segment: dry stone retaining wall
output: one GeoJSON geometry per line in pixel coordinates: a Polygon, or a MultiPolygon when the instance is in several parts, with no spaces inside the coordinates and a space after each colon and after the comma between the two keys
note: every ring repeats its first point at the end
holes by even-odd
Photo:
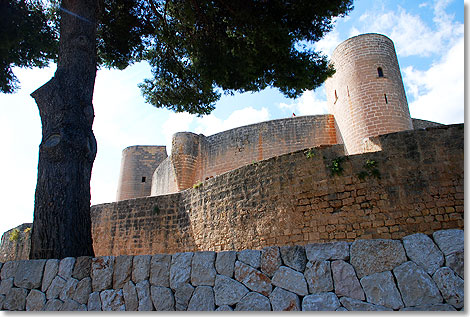
{"type": "Polygon", "coordinates": [[[117,311],[160,311],[183,310],[195,311],[270,310],[339,311],[350,310],[359,311],[424,310],[453,311],[464,309],[464,230],[452,229],[438,231],[429,236],[420,233],[407,236],[400,240],[377,239],[309,244],[305,246],[271,246],[259,250],[225,251],[216,253],[212,251],[148,255],[65,258],[61,260],[34,260],[12,261],[0,264],[0,309],[6,310],[51,311],[55,310],[68,311],[90,310],[117,311]]]}

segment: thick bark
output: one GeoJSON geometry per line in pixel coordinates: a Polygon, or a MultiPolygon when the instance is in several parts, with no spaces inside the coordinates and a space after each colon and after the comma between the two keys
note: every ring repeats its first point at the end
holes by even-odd
{"type": "Polygon", "coordinates": [[[96,142],[92,129],[94,114],[92,101],[96,70],[96,24],[97,0],[63,0],[61,12],[59,54],[57,69],[53,78],[31,94],[38,105],[42,124],[42,140],[39,150],[38,174],[35,201],[30,258],[61,258],[72,256],[93,255],[90,212],[90,182],[92,166],[96,155],[96,142]]]}

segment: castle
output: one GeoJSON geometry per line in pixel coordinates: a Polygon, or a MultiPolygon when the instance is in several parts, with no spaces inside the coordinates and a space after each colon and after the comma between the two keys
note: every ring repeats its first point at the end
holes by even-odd
{"type": "MultiPolygon", "coordinates": [[[[161,195],[179,192],[203,181],[221,174],[255,162],[304,149],[326,145],[343,144],[345,155],[359,154],[366,151],[364,140],[375,136],[413,129],[413,123],[411,119],[393,41],[381,34],[364,34],[349,39],[339,45],[334,51],[331,61],[336,70],[335,75],[327,80],[326,87],[329,115],[306,116],[269,121],[242,127],[219,133],[208,137],[187,132],[176,133],[173,137],[171,154],[168,158],[165,146],[130,146],[123,151],[120,175],[117,192],[117,201],[140,197],[161,195]]],[[[438,125],[420,120],[414,120],[418,127],[438,125]]]]}
{"type": "Polygon", "coordinates": [[[464,213],[464,124],[443,125],[410,117],[393,42],[382,34],[363,34],[341,43],[331,57],[337,73],[325,83],[330,114],[274,120],[237,128],[207,137],[186,132],[174,134],[170,157],[163,146],[131,146],[123,151],[117,202],[91,206],[94,257],[20,261],[29,257],[30,224],[25,224],[4,233],[0,250],[0,310],[44,310],[48,311],[109,310],[271,311],[295,310],[312,311],[390,311],[394,310],[443,311],[464,310],[464,213]]]}
{"type": "MultiPolygon", "coordinates": [[[[463,228],[463,165],[464,125],[443,125],[410,117],[393,41],[380,34],[364,34],[346,40],[335,49],[331,60],[337,72],[326,82],[327,100],[330,114],[295,117],[258,123],[207,136],[186,132],[173,135],[171,155],[167,155],[165,146],[133,146],[126,148],[123,152],[116,202],[91,206],[93,242],[96,255],[152,254],[190,251],[259,249],[268,246],[316,243],[337,240],[353,241],[359,239],[398,239],[417,232],[429,234],[441,229],[463,228]]],[[[7,232],[2,240],[3,260],[27,258],[28,247],[9,242],[7,232]]]]}

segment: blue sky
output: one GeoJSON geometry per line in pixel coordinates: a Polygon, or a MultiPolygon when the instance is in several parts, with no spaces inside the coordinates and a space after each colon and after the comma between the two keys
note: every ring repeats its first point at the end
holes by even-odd
{"type": "MultiPolygon", "coordinates": [[[[464,3],[456,0],[357,0],[353,11],[345,18],[336,20],[336,27],[314,46],[329,56],[338,44],[352,36],[364,33],[380,33],[388,36],[394,41],[412,117],[450,124],[464,122],[464,3]]],[[[212,115],[199,118],[186,114],[176,114],[164,109],[157,109],[145,103],[136,85],[151,74],[146,64],[137,64],[123,71],[111,70],[100,70],[97,75],[94,98],[95,116],[94,130],[98,143],[98,152],[93,169],[91,185],[92,204],[115,201],[122,149],[131,145],[169,145],[173,132],[190,131],[208,135],[246,124],[291,116],[292,112],[301,115],[326,113],[326,99],[323,87],[307,92],[296,100],[287,99],[275,90],[268,89],[259,93],[230,96],[223,96],[212,115]]],[[[0,95],[0,132],[2,143],[2,154],[0,158],[0,175],[1,210],[0,233],[25,222],[32,222],[38,158],[38,147],[41,140],[41,127],[39,113],[30,93],[50,79],[55,71],[55,65],[45,69],[16,69],[15,73],[21,82],[21,91],[12,95],[0,95]]]]}

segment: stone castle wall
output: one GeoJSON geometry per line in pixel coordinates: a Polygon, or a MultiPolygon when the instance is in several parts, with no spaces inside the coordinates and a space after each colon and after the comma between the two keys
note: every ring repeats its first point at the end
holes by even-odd
{"type": "Polygon", "coordinates": [[[337,143],[336,132],[333,115],[317,115],[315,116],[304,116],[268,121],[241,127],[222,132],[211,136],[207,136],[184,132],[175,134],[173,138],[171,156],[157,168],[153,176],[152,195],[159,195],[172,193],[189,188],[197,183],[243,166],[269,158],[306,148],[337,143]]]}
{"type": "Polygon", "coordinates": [[[363,34],[351,38],[343,42],[336,48],[331,57],[331,62],[337,71],[331,78],[327,79],[325,83],[329,112],[334,115],[340,133],[348,154],[357,154],[362,152],[364,138],[400,131],[412,129],[412,124],[397,58],[393,42],[388,37],[378,34],[363,34]]]}
{"type": "Polygon", "coordinates": [[[41,260],[12,261],[0,264],[0,310],[29,311],[175,311],[272,311],[424,311],[447,311],[464,310],[464,235],[463,230],[438,230],[431,235],[419,234],[408,235],[399,240],[378,239],[291,246],[271,246],[260,250],[188,252],[184,253],[126,256],[87,257],[41,260]]]}
{"type": "Polygon", "coordinates": [[[123,150],[121,163],[120,174],[116,199],[118,201],[132,198],[149,196],[151,191],[152,175],[157,166],[167,157],[166,148],[165,146],[130,146],[123,150]]]}
{"type": "Polygon", "coordinates": [[[358,155],[344,156],[342,145],[314,148],[309,158],[302,150],[248,165],[205,181],[201,186],[170,195],[134,199],[91,207],[95,255],[146,254],[209,250],[238,250],[276,245],[286,245],[343,240],[386,238],[398,239],[406,235],[419,232],[428,234],[438,229],[463,228],[464,202],[464,128],[462,124],[409,131],[405,131],[371,138],[368,143],[377,151],[358,155]],[[341,175],[332,175],[334,162],[340,163],[341,175]]]}

